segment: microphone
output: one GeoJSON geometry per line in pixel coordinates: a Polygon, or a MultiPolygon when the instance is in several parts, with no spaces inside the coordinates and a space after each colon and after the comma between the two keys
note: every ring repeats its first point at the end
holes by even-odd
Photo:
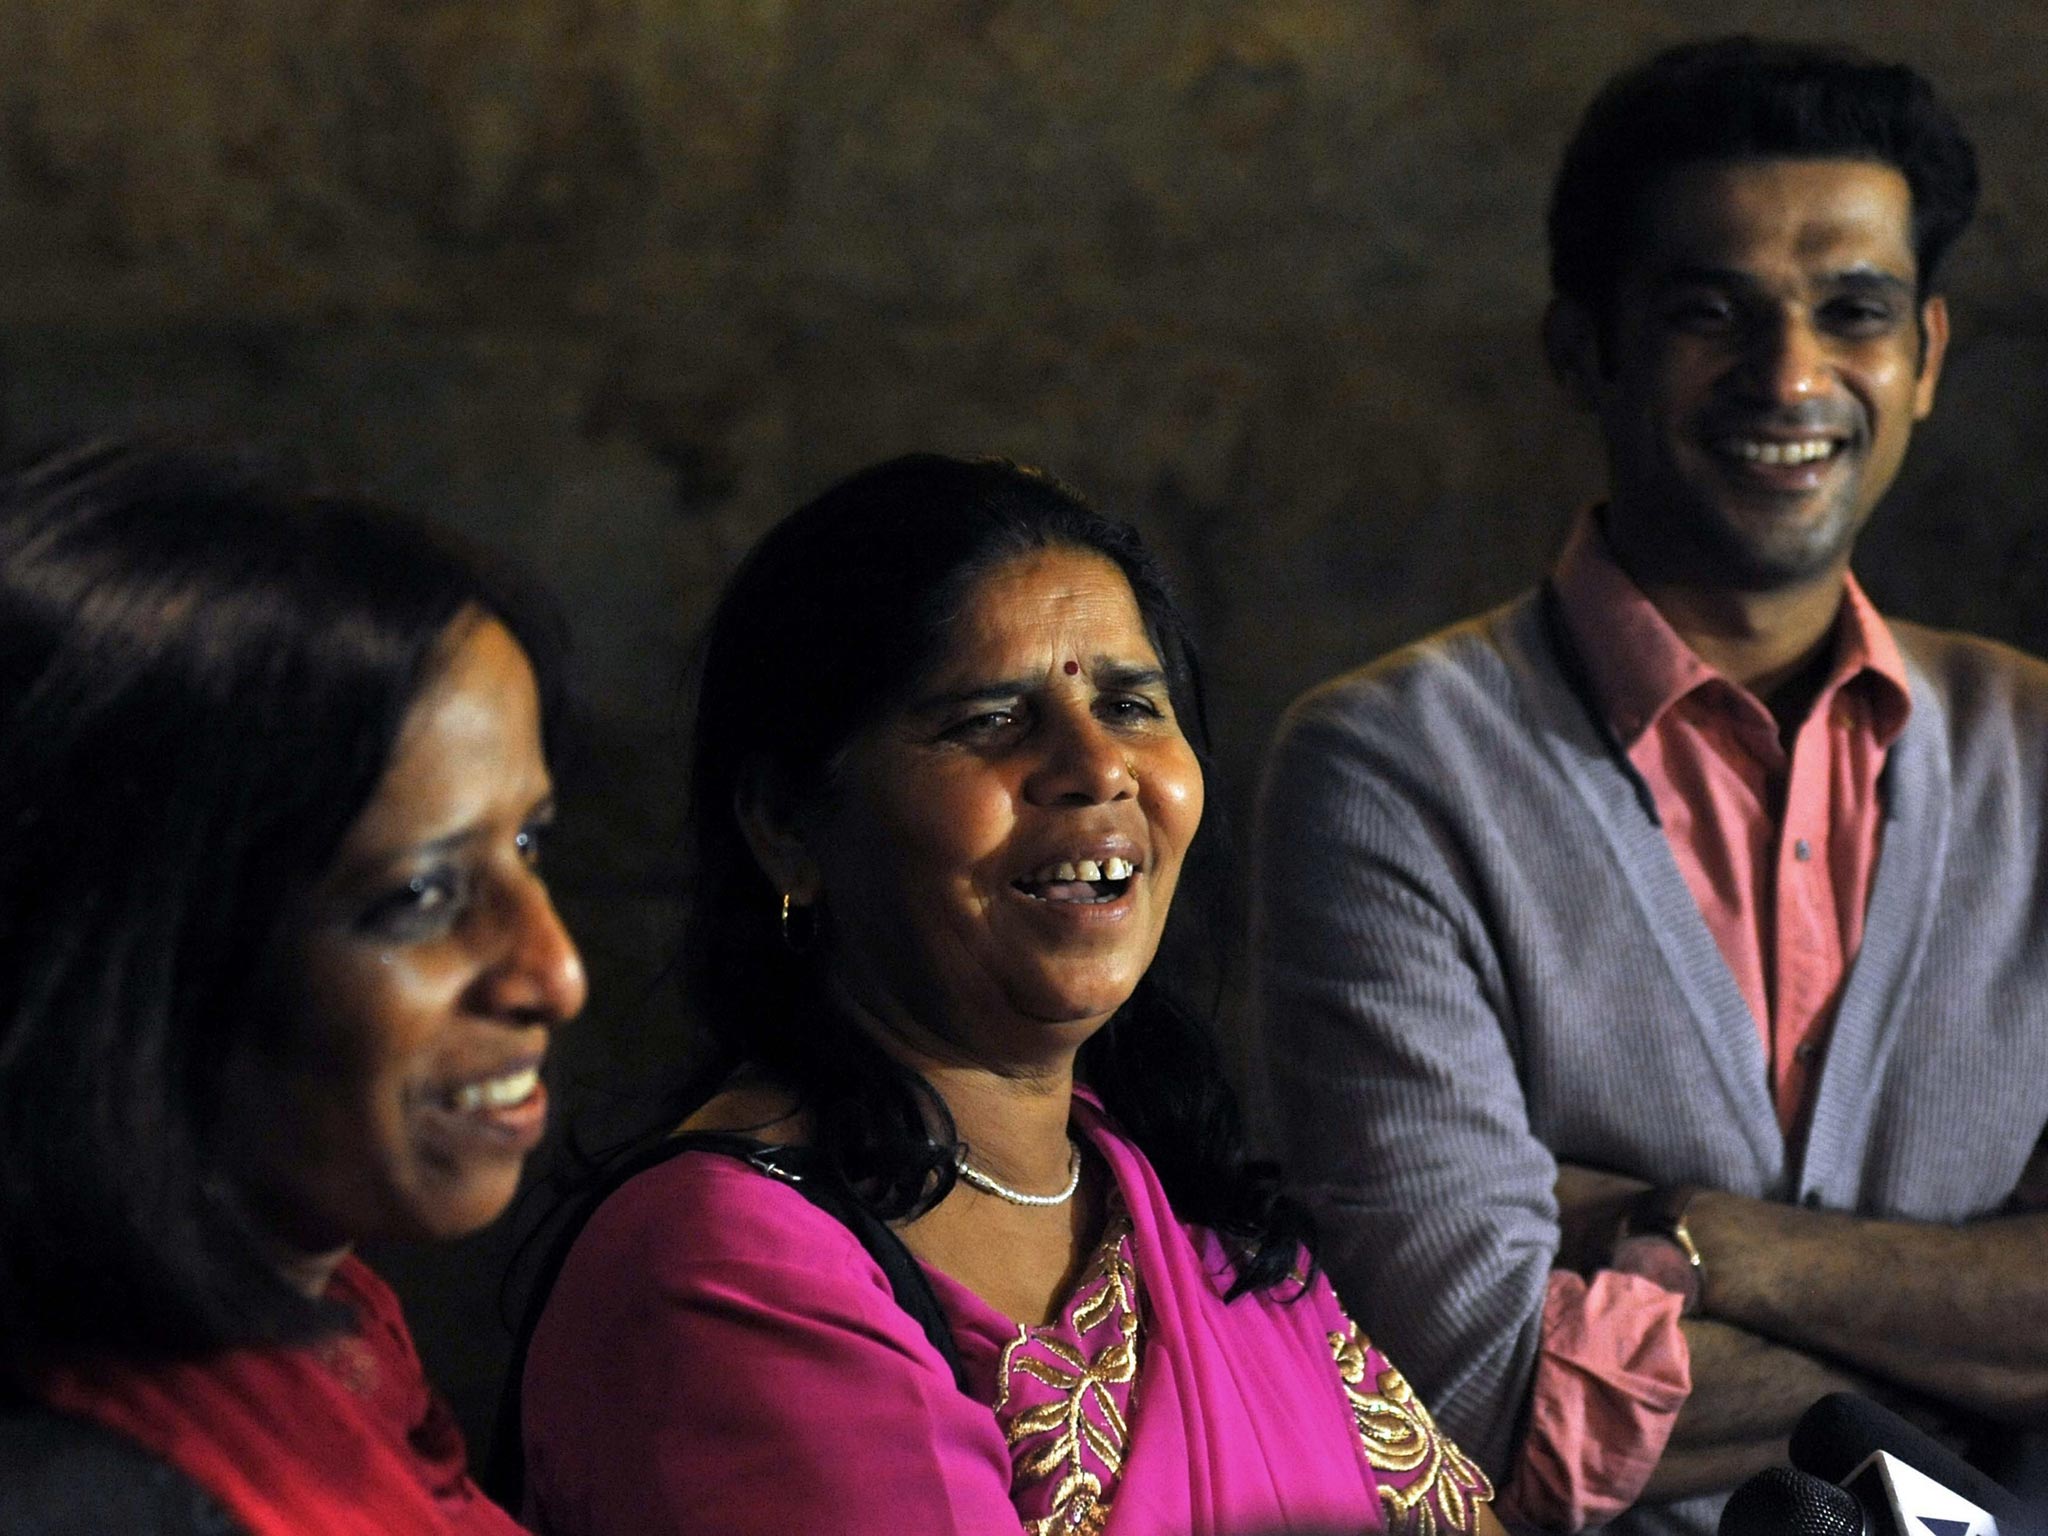
{"type": "Polygon", "coordinates": [[[1801,1418],[1790,1439],[1790,1460],[1800,1470],[1849,1490],[1863,1506],[1873,1532],[1895,1531],[1900,1536],[2001,1536],[2021,1536],[2035,1524],[2015,1497],[1935,1440],[1879,1404],[1852,1393],[1838,1392],[1818,1400],[1801,1418]]]}
{"type": "Polygon", "coordinates": [[[1717,1536],[1865,1536],[1865,1515],[1855,1496],[1818,1477],[1791,1468],[1774,1466],[1759,1472],[1737,1487],[1725,1504],[1717,1528],[1717,1536]]]}

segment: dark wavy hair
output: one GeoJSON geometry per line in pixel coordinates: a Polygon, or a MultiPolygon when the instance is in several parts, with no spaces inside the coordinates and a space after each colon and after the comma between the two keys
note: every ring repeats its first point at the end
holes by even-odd
{"type": "Polygon", "coordinates": [[[512,589],[423,531],[365,503],[289,490],[253,457],[161,440],[122,439],[73,447],[0,479],[0,1375],[19,1381],[39,1363],[97,1351],[144,1359],[316,1336],[341,1321],[279,1279],[225,1162],[223,1084],[277,1021],[256,995],[256,972],[288,893],[321,874],[379,782],[409,705],[434,668],[450,627],[469,611],[491,614],[515,631],[551,695],[557,636],[512,589]]]}
{"type": "Polygon", "coordinates": [[[1552,288],[1604,322],[1636,245],[1644,204],[1667,174],[1686,163],[1786,158],[1859,160],[1887,164],[1904,175],[1912,196],[1912,233],[1922,298],[1930,292],[1943,256],[1973,217],[1979,188],[1975,151],[1959,123],[1922,76],[1906,66],[1881,64],[1845,49],[1735,36],[1675,46],[1611,80],[1590,104],[1567,147],[1552,193],[1548,219],[1552,288]]]}
{"type": "MultiPolygon", "coordinates": [[[[775,526],[743,561],[717,605],[702,654],[689,762],[689,892],[682,967],[685,995],[713,1043],[712,1059],[664,1106],[670,1127],[740,1066],[757,1067],[796,1092],[814,1121],[813,1145],[883,1219],[927,1211],[952,1188],[955,1142],[950,1116],[929,1083],[893,1059],[827,995],[822,979],[832,937],[828,913],[816,951],[795,957],[779,934],[779,895],[748,850],[734,810],[743,775],[759,764],[799,794],[826,791],[836,757],[858,732],[906,697],[943,651],[969,585],[1009,559],[1044,548],[1088,551],[1113,563],[1127,578],[1189,742],[1207,769],[1208,736],[1194,645],[1161,571],[1131,527],[1104,517],[1050,476],[1008,463],[915,454],[876,465],[834,486],[775,526]]],[[[1280,1194],[1276,1168],[1247,1160],[1236,1102],[1221,1073],[1212,1027],[1222,991],[1216,961],[1228,948],[1219,834],[1197,836],[1158,958],[1125,1006],[1082,1048],[1076,1070],[1153,1163],[1178,1214],[1230,1236],[1244,1253],[1232,1295],[1284,1281],[1313,1237],[1306,1211],[1280,1194]]]]}

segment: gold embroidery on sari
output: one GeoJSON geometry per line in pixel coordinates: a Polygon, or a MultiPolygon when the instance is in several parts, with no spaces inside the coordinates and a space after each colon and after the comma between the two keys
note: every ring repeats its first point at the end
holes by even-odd
{"type": "Polygon", "coordinates": [[[1091,1454],[1114,1479],[1121,1474],[1129,1426],[1111,1388],[1133,1384],[1138,1366],[1140,1324],[1136,1279],[1125,1245],[1132,1228],[1127,1214],[1115,1215],[1085,1275],[1070,1320],[1082,1339],[1107,1327],[1109,1335],[1092,1357],[1062,1341],[1022,1328],[1004,1349],[998,1366],[999,1394],[994,1407],[1014,1453],[1013,1485],[1059,1478],[1046,1517],[1024,1522],[1028,1536],[1100,1536],[1112,1507],[1099,1477],[1087,1467],[1083,1453],[1091,1454]],[[1055,1392],[1053,1399],[1008,1417],[1013,1388],[1026,1376],[1055,1392]],[[1086,1411],[1092,1401],[1096,1417],[1086,1411]]]}
{"type": "Polygon", "coordinates": [[[1370,1384],[1366,1379],[1370,1342],[1351,1324],[1343,1332],[1332,1331],[1328,1337],[1368,1460],[1375,1472],[1413,1479],[1396,1486],[1383,1477],[1379,1489],[1389,1531],[1408,1536],[1439,1536],[1440,1531],[1468,1536],[1476,1529],[1478,1505],[1493,1498],[1493,1489],[1485,1474],[1442,1434],[1401,1373],[1389,1364],[1370,1384]]]}

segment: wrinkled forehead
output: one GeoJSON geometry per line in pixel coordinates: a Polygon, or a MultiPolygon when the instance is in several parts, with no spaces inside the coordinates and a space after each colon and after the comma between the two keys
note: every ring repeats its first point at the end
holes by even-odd
{"type": "Polygon", "coordinates": [[[1155,653],[1156,645],[1128,579],[1116,562],[1094,550],[1061,545],[1031,550],[1011,556],[978,573],[965,587],[942,633],[931,666],[940,670],[981,653],[1039,646],[1067,647],[1108,644],[1155,653]]]}

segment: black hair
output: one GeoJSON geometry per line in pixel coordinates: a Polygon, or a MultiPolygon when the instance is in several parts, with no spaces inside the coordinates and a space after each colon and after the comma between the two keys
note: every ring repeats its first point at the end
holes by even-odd
{"type": "MultiPolygon", "coordinates": [[[[951,1119],[929,1083],[891,1058],[822,986],[832,927],[826,913],[817,951],[793,956],[780,934],[779,893],[754,861],[734,813],[743,775],[760,766],[801,795],[826,789],[836,757],[857,733],[903,699],[940,654],[969,585],[1006,560],[1044,548],[1088,551],[1113,563],[1128,581],[1187,738],[1206,769],[1208,737],[1194,645],[1162,572],[1131,527],[1104,517],[1050,476],[1006,462],[915,454],[876,465],[834,486],[775,526],[746,557],[718,603],[703,650],[689,762],[689,847],[683,988],[714,1045],[710,1061],[664,1107],[669,1127],[738,1067],[755,1067],[797,1093],[812,1119],[813,1145],[880,1216],[894,1220],[930,1209],[952,1187],[954,1143],[951,1119]]],[[[1082,1048],[1076,1070],[1153,1162],[1177,1213],[1233,1238],[1244,1252],[1234,1293],[1284,1281],[1312,1236],[1307,1211],[1280,1193],[1277,1169],[1247,1159],[1236,1103],[1222,1075],[1212,1029],[1223,989],[1211,963],[1227,949],[1218,835],[1196,837],[1159,956],[1120,1012],[1082,1048]]]]}
{"type": "Polygon", "coordinates": [[[341,1320],[284,1283],[227,1164],[221,1120],[225,1080],[278,1024],[256,996],[256,973],[287,897],[322,873],[379,782],[407,711],[464,615],[486,613],[514,630],[551,695],[558,636],[519,593],[424,531],[363,502],[294,490],[255,457],[163,439],[127,438],[70,447],[0,479],[0,1375],[19,1379],[42,1363],[92,1352],[158,1358],[316,1336],[341,1320]]]}
{"type": "Polygon", "coordinates": [[[1941,259],[1974,214],[1978,193],[1976,153],[1958,122],[1924,78],[1907,66],[1879,64],[1847,49],[1735,36],[1675,46],[1611,80],[1590,104],[1566,149],[1552,193],[1548,222],[1553,290],[1585,308],[1605,326],[1616,289],[1635,251],[1646,202],[1669,172],[1689,163],[1793,158],[1871,161],[1891,166],[1903,175],[1912,193],[1912,231],[1921,297],[1931,293],[1941,259]]]}

